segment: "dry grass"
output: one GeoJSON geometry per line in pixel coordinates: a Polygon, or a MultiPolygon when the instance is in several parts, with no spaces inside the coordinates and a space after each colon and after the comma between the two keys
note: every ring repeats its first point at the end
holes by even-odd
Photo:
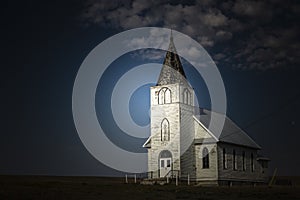
{"type": "Polygon", "coordinates": [[[189,186],[182,184],[178,186],[172,185],[163,185],[165,186],[156,185],[150,186],[131,183],[126,185],[123,178],[85,177],[65,177],[31,176],[0,176],[0,199],[37,199],[41,200],[52,199],[128,199],[132,200],[139,199],[153,200],[160,199],[195,199],[199,200],[228,199],[232,200],[237,199],[281,199],[285,200],[290,199],[300,199],[300,186],[275,186],[270,188],[265,186],[249,187],[242,186],[232,187],[209,187],[189,186]]]}

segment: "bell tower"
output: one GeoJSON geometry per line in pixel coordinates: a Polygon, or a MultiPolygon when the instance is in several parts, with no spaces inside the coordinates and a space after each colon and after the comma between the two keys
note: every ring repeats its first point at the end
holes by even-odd
{"type": "Polygon", "coordinates": [[[148,149],[148,171],[151,172],[148,178],[156,178],[169,176],[175,172],[180,173],[184,164],[182,161],[181,156],[189,147],[194,135],[193,117],[194,105],[194,91],[189,85],[179,57],[174,44],[172,31],[171,30],[170,42],[156,86],[150,87],[151,109],[151,134],[150,136],[143,146],[148,149]]]}

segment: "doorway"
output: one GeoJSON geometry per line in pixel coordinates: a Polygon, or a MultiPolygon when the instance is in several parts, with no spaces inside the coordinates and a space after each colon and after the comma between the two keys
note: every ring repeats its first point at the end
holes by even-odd
{"type": "Polygon", "coordinates": [[[172,169],[172,155],[169,150],[164,150],[160,153],[159,158],[159,173],[160,171],[159,176],[162,177],[168,176],[172,175],[169,173],[172,169]]]}

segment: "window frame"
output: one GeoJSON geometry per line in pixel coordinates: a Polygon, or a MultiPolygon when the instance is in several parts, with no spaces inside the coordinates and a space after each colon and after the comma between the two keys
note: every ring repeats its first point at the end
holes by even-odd
{"type": "Polygon", "coordinates": [[[223,169],[228,169],[227,159],[226,148],[223,148],[222,151],[223,167],[223,169]]]}
{"type": "Polygon", "coordinates": [[[172,103],[172,93],[171,89],[167,87],[165,87],[161,88],[159,91],[158,89],[157,97],[157,101],[158,105],[168,104],[172,103]],[[167,98],[166,94],[167,95],[170,97],[167,98]],[[168,103],[167,101],[168,100],[168,103]]]}
{"type": "Polygon", "coordinates": [[[244,150],[242,153],[242,167],[243,171],[246,171],[246,153],[244,150]]]}
{"type": "Polygon", "coordinates": [[[170,141],[170,124],[168,119],[166,118],[164,118],[161,123],[161,141],[170,141]],[[167,133],[164,131],[166,131],[166,127],[164,126],[167,126],[167,133]],[[166,137],[167,134],[167,139],[166,137]]]}
{"type": "Polygon", "coordinates": [[[255,171],[254,160],[254,156],[252,152],[251,154],[251,158],[249,159],[251,159],[250,163],[251,167],[250,165],[251,169],[251,172],[254,172],[255,171]]]}
{"type": "Polygon", "coordinates": [[[237,171],[237,156],[236,151],[237,150],[233,149],[233,170],[236,171],[237,171]]]}
{"type": "Polygon", "coordinates": [[[209,169],[210,165],[209,167],[209,152],[207,147],[204,147],[202,150],[202,169],[209,169]]]}

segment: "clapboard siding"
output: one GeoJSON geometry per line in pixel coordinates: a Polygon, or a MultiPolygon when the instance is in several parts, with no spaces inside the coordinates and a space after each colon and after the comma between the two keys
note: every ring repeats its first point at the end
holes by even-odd
{"type": "Polygon", "coordinates": [[[193,106],[194,98],[189,101],[193,104],[189,105],[183,102],[183,91],[188,89],[193,97],[194,91],[187,86],[176,84],[151,87],[151,148],[148,149],[148,170],[152,171],[151,178],[155,178],[159,177],[159,156],[161,151],[166,150],[170,151],[172,155],[172,169],[180,171],[181,178],[187,178],[188,174],[192,180],[214,183],[237,182],[247,181],[250,182],[261,182],[266,180],[267,176],[266,169],[262,168],[261,164],[257,162],[257,150],[252,148],[225,143],[218,142],[216,138],[193,116],[194,109],[193,106]],[[169,88],[171,91],[171,103],[163,104],[158,104],[159,92],[163,88],[169,88]],[[170,141],[162,141],[161,132],[161,124],[164,119],[168,119],[170,130],[170,141]],[[203,167],[202,150],[206,147],[209,152],[209,168],[205,169],[203,167]],[[223,169],[223,148],[226,148],[227,168],[223,169]],[[236,151],[236,157],[237,169],[233,169],[233,149],[236,151]],[[242,153],[245,152],[245,170],[243,170],[242,153]],[[253,153],[254,171],[251,170],[250,161],[253,153]]]}
{"type": "Polygon", "coordinates": [[[252,181],[254,182],[265,181],[265,176],[262,172],[262,170],[261,166],[257,161],[257,150],[255,149],[240,146],[229,144],[223,143],[219,143],[218,146],[218,168],[219,180],[223,180],[244,181],[252,181]],[[223,149],[224,147],[226,151],[227,163],[227,169],[224,169],[223,162],[223,149]],[[235,150],[236,154],[236,158],[237,166],[236,170],[234,169],[233,158],[233,150],[235,150]],[[251,161],[251,152],[253,155],[254,170],[252,172],[251,161]],[[245,152],[245,170],[243,170],[243,152],[245,152]]]}
{"type": "Polygon", "coordinates": [[[195,178],[195,162],[194,147],[193,143],[194,139],[194,127],[193,120],[193,107],[189,105],[183,104],[181,102],[180,107],[180,148],[181,156],[180,160],[181,166],[181,176],[182,178],[186,178],[188,173],[191,177],[194,176],[195,178]]]}
{"type": "Polygon", "coordinates": [[[192,144],[188,149],[188,150],[183,153],[181,157],[181,176],[183,179],[187,179],[188,174],[193,181],[196,177],[196,167],[195,146],[192,144]]]}
{"type": "Polygon", "coordinates": [[[196,165],[196,173],[197,179],[198,181],[205,180],[217,180],[218,178],[218,169],[217,164],[218,166],[218,161],[217,144],[204,144],[200,145],[195,145],[196,165]],[[202,152],[205,147],[208,149],[209,153],[209,168],[207,169],[203,169],[203,165],[202,152]]]}
{"type": "Polygon", "coordinates": [[[150,90],[151,98],[151,147],[148,151],[148,171],[153,171],[153,178],[159,177],[159,155],[161,151],[166,150],[170,151],[172,155],[172,166],[173,170],[180,170],[180,112],[179,93],[178,94],[179,86],[176,84],[171,84],[171,85],[151,87],[151,92],[150,90]],[[160,89],[166,87],[171,90],[171,95],[172,103],[164,104],[158,104],[158,93],[160,89]],[[169,121],[170,131],[170,141],[161,141],[161,123],[165,118],[169,121]]]}

